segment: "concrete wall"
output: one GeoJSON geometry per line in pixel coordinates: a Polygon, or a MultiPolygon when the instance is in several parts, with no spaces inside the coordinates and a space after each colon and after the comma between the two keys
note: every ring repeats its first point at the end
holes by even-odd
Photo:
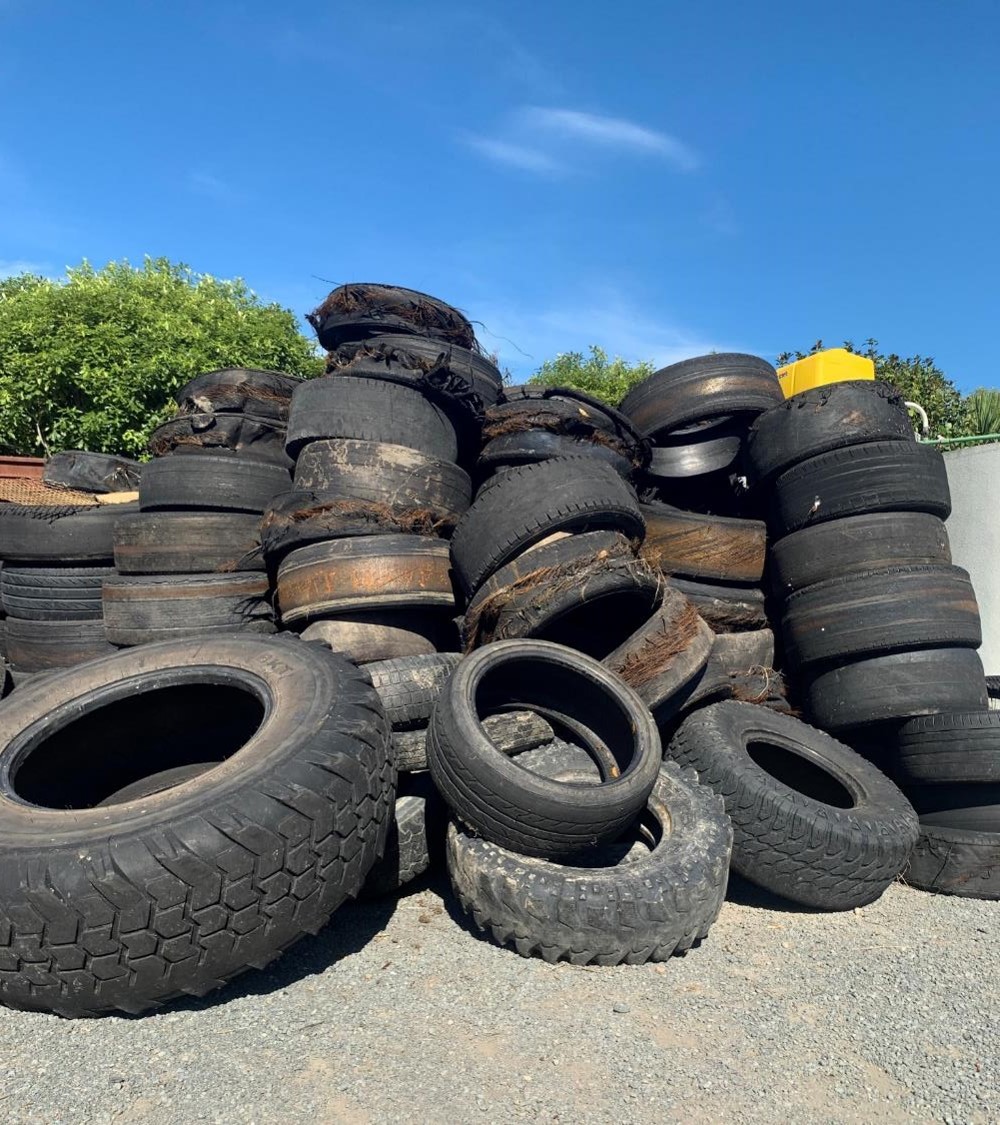
{"type": "Polygon", "coordinates": [[[944,454],[951,492],[953,509],[947,524],[954,563],[969,571],[982,614],[983,642],[980,652],[987,674],[1000,675],[1000,443],[963,449],[955,449],[944,454]]]}

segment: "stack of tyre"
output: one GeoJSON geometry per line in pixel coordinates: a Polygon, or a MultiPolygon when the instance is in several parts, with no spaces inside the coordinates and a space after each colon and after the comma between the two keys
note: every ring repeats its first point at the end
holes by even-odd
{"type": "Polygon", "coordinates": [[[114,555],[117,574],[104,582],[104,613],[108,640],[117,645],[130,646],[191,635],[225,631],[274,632],[269,584],[258,540],[261,515],[272,498],[290,486],[289,463],[284,448],[289,405],[298,380],[281,373],[251,369],[227,369],[200,375],[177,392],[178,415],[155,430],[149,442],[154,458],[145,468],[140,482],[138,512],[121,517],[114,527],[114,555]]]}
{"type": "Polygon", "coordinates": [[[775,369],[761,358],[733,352],[693,358],[661,369],[629,391],[620,407],[652,446],[649,463],[640,476],[647,536],[639,554],[689,599],[717,636],[710,662],[691,691],[686,710],[728,695],[781,705],[783,684],[774,670],[775,651],[761,584],[766,556],[766,531],[756,498],[746,493],[742,478],[742,460],[748,432],[756,416],[783,400],[775,369]]]}

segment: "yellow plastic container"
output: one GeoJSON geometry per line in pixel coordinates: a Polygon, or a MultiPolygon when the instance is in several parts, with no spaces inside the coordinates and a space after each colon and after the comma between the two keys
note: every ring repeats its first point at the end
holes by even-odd
{"type": "Polygon", "coordinates": [[[812,388],[837,382],[855,380],[875,380],[874,364],[872,360],[839,347],[819,352],[777,369],[780,385],[786,398],[812,388]]]}

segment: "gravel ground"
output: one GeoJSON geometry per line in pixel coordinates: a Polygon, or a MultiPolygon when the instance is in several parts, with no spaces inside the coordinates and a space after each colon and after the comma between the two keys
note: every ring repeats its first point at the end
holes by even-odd
{"type": "Polygon", "coordinates": [[[173,1006],[154,1016],[69,1022],[39,1014],[0,1011],[0,1117],[5,1121],[433,1122],[892,1121],[996,1122],[1000,1117],[997,1007],[1000,996],[1000,904],[930,896],[898,885],[865,910],[835,915],[801,912],[739,884],[703,946],[662,966],[581,968],[530,961],[478,939],[457,915],[444,885],[430,880],[400,900],[344,907],[325,933],[300,945],[269,972],[250,975],[211,999],[173,1006]]]}

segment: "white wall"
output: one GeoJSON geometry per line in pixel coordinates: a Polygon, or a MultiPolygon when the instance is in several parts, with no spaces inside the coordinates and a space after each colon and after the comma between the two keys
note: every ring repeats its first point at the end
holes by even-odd
{"type": "Polygon", "coordinates": [[[980,652],[987,675],[1000,675],[1000,443],[954,450],[944,454],[954,510],[947,523],[954,563],[969,571],[976,592],[982,617],[983,642],[980,652]]]}

